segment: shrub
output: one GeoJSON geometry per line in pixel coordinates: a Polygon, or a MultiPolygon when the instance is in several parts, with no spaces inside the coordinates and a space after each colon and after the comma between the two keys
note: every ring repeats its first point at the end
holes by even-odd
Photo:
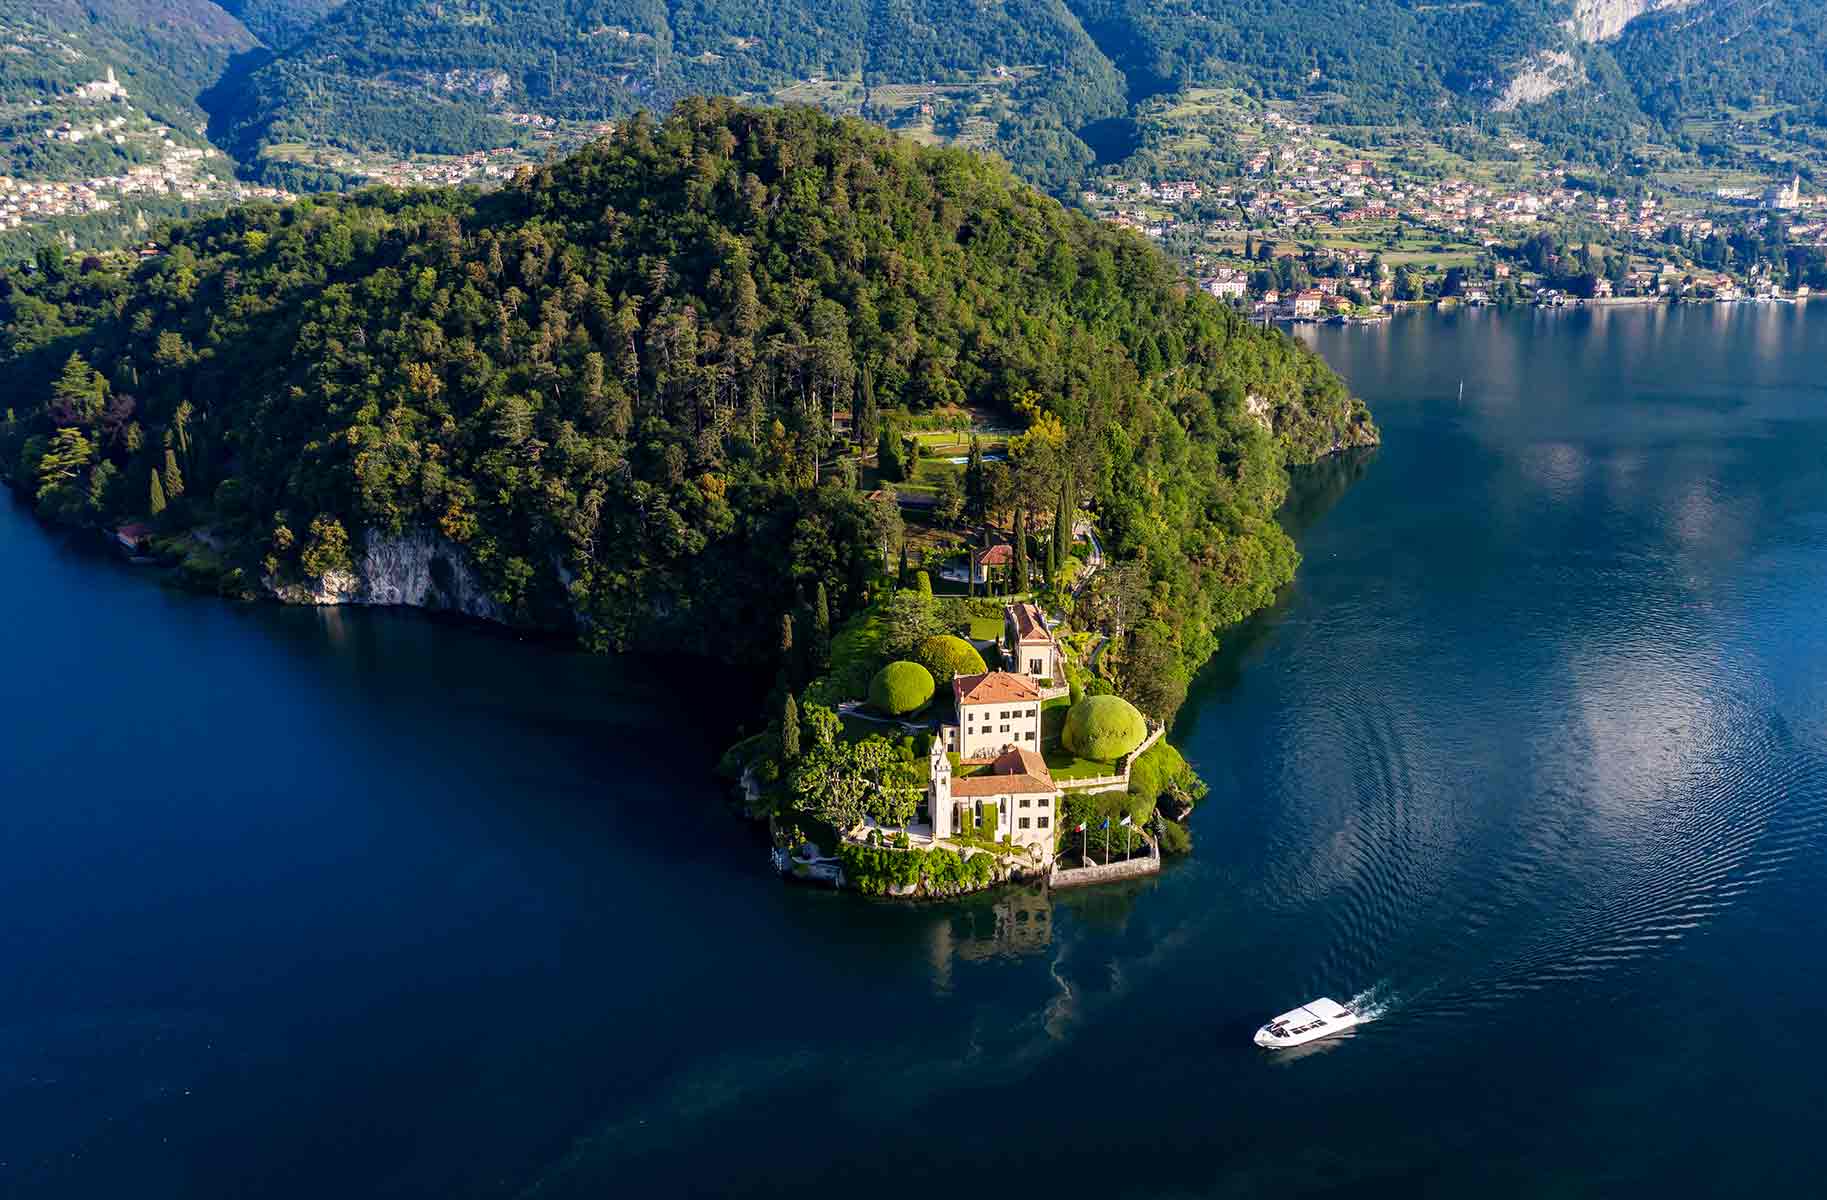
{"type": "Polygon", "coordinates": [[[869,700],[872,706],[885,714],[897,716],[914,712],[926,706],[932,699],[935,689],[934,677],[921,664],[905,661],[890,662],[877,673],[869,686],[869,700]]]}
{"type": "Polygon", "coordinates": [[[1113,695],[1092,695],[1072,706],[1068,713],[1063,732],[1063,740],[1067,748],[1082,757],[1099,761],[1112,762],[1133,751],[1147,735],[1147,727],[1141,713],[1129,702],[1113,695]]]}
{"type": "Polygon", "coordinates": [[[1190,773],[1190,769],[1178,751],[1164,737],[1142,755],[1138,756],[1130,765],[1129,792],[1152,803],[1166,787],[1184,774],[1190,773]]]}
{"type": "Polygon", "coordinates": [[[1192,843],[1190,833],[1182,823],[1164,819],[1160,824],[1159,844],[1163,855],[1176,855],[1190,852],[1192,843]]]}
{"type": "Polygon", "coordinates": [[[984,659],[971,644],[954,635],[943,634],[925,638],[916,649],[915,660],[929,671],[938,685],[949,684],[956,676],[982,673],[987,670],[984,659]]]}

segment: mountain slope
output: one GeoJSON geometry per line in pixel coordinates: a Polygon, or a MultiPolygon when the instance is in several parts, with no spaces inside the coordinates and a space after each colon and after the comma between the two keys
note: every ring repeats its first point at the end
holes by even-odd
{"type": "Polygon", "coordinates": [[[0,40],[7,48],[0,56],[0,93],[8,102],[39,93],[54,95],[99,78],[112,67],[136,103],[154,117],[186,131],[201,126],[206,118],[196,98],[220,78],[235,56],[254,49],[259,42],[243,24],[210,0],[0,0],[0,40]]]}
{"type": "Polygon", "coordinates": [[[910,102],[905,92],[977,86],[987,98],[974,118],[994,128],[986,139],[1037,182],[1067,187],[1092,157],[1080,131],[1149,95],[1190,85],[1228,84],[1262,95],[1312,101],[1322,121],[1352,124],[1434,123],[1497,111],[1561,149],[1610,156],[1644,133],[1647,118],[1666,123],[1766,87],[1800,103],[1817,97],[1826,53],[1819,9],[1801,0],[1517,0],[1441,5],[1376,0],[841,0],[349,0],[222,100],[216,110],[222,135],[244,159],[276,141],[329,141],[357,149],[457,151],[504,141],[510,111],[598,120],[646,106],[662,111],[683,94],[710,92],[764,96],[798,80],[828,80],[822,101],[885,116],[910,102]]]}
{"type": "Polygon", "coordinates": [[[990,6],[962,0],[886,1],[728,0],[351,0],[322,20],[287,55],[252,75],[218,110],[221,133],[240,156],[251,159],[262,145],[286,141],[333,141],[357,150],[458,151],[506,138],[503,114],[525,110],[562,118],[601,119],[647,106],[661,111],[691,93],[762,93],[810,77],[830,77],[860,84],[972,80],[999,65],[1039,67],[1039,83],[1012,96],[1022,115],[1004,131],[1010,140],[1030,139],[1024,120],[1063,132],[1122,110],[1121,80],[1060,0],[1011,0],[990,6]]]}

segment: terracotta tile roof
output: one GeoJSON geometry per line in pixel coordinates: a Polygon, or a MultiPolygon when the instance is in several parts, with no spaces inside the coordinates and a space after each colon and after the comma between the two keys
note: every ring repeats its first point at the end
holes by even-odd
{"type": "Polygon", "coordinates": [[[953,681],[955,703],[959,705],[1035,701],[1040,699],[1038,684],[1027,677],[1003,671],[994,671],[980,674],[956,676],[953,681]]]}
{"type": "Polygon", "coordinates": [[[1026,774],[1051,781],[1050,772],[1045,763],[1044,758],[1034,751],[1018,747],[1009,747],[992,764],[992,771],[999,774],[1026,774]]]}
{"type": "Polygon", "coordinates": [[[1006,566],[1012,563],[1014,554],[1012,546],[1008,543],[999,543],[977,552],[974,557],[979,566],[1006,566]]]}
{"type": "Polygon", "coordinates": [[[1032,603],[1022,602],[1009,606],[1008,610],[1016,629],[1018,644],[1052,644],[1054,640],[1038,607],[1032,603]]]}
{"type": "Polygon", "coordinates": [[[1000,795],[1014,795],[1053,794],[1058,790],[1050,779],[1045,780],[1025,775],[1014,776],[983,774],[954,780],[951,786],[952,795],[959,797],[976,798],[1000,795]]]}
{"type": "Polygon", "coordinates": [[[1030,750],[1011,747],[994,760],[989,772],[955,779],[950,787],[953,795],[975,797],[996,795],[1051,794],[1058,790],[1042,757],[1030,750]]]}

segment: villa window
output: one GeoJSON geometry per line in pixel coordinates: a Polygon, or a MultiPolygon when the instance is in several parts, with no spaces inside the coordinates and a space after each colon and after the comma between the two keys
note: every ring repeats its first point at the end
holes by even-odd
{"type": "Polygon", "coordinates": [[[1048,807],[1048,798],[1043,796],[1037,799],[1037,807],[1044,808],[1048,807]]]}
{"type": "Polygon", "coordinates": [[[1041,816],[1037,818],[1038,824],[1038,828],[1043,829],[1047,829],[1049,826],[1049,818],[1046,816],[1041,816]]]}
{"type": "Polygon", "coordinates": [[[1033,731],[1026,732],[1026,740],[1032,742],[1036,740],[1036,736],[1033,731]]]}
{"type": "Polygon", "coordinates": [[[1030,820],[1027,816],[1020,818],[1020,828],[1025,829],[1030,828],[1030,820]]]}
{"type": "Polygon", "coordinates": [[[1026,797],[1022,797],[1019,802],[1019,807],[1026,808],[1030,806],[1030,800],[1026,797]]]}
{"type": "Polygon", "coordinates": [[[1007,724],[1000,725],[1000,733],[1008,733],[1011,727],[1007,724]]]}

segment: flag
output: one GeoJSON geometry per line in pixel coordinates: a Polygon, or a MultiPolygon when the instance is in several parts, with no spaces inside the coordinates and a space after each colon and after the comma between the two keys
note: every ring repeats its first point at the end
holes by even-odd
{"type": "Polygon", "coordinates": [[[1120,826],[1127,826],[1131,825],[1131,817],[1128,815],[1124,815],[1119,823],[1120,826]]]}
{"type": "Polygon", "coordinates": [[[1108,829],[1110,825],[1110,821],[1107,816],[1100,825],[1100,829],[1103,830],[1108,829]]]}
{"type": "Polygon", "coordinates": [[[1074,831],[1083,833],[1086,829],[1086,826],[1084,822],[1080,822],[1076,827],[1074,831]]]}

